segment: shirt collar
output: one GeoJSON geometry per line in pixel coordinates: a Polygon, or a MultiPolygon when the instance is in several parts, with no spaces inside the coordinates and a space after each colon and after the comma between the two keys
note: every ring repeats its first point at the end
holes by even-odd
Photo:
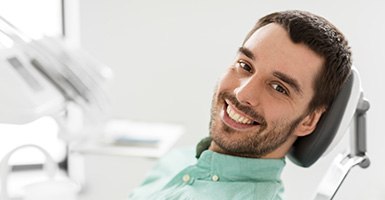
{"type": "Polygon", "coordinates": [[[282,170],[285,165],[285,159],[268,159],[248,158],[240,157],[217,153],[210,150],[205,150],[200,156],[197,163],[197,167],[201,168],[205,170],[209,170],[209,173],[220,175],[222,181],[227,181],[225,180],[234,181],[281,181],[280,177],[282,170]]]}

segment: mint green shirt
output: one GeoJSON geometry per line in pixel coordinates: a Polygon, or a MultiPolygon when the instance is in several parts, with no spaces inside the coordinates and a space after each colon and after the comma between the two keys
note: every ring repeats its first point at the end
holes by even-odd
{"type": "Polygon", "coordinates": [[[163,158],[145,180],[142,185],[131,194],[129,199],[151,200],[155,199],[164,200],[187,200],[194,199],[198,200],[213,199],[218,200],[234,199],[245,200],[249,199],[258,200],[277,200],[282,199],[283,187],[280,177],[282,170],[285,165],[285,159],[261,159],[245,158],[216,153],[209,150],[204,151],[201,155],[198,160],[195,159],[193,151],[175,151],[163,158]]]}

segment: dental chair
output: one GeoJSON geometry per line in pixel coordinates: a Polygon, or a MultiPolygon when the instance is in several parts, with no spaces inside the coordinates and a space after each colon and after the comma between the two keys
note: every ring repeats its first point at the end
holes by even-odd
{"type": "Polygon", "coordinates": [[[333,199],[336,193],[347,175],[352,168],[357,165],[363,168],[369,167],[370,163],[369,159],[366,154],[366,113],[369,108],[369,103],[364,97],[360,82],[359,73],[353,66],[352,72],[343,86],[339,94],[333,102],[331,106],[321,118],[315,130],[307,136],[299,138],[293,146],[288,155],[289,159],[298,166],[305,167],[309,167],[315,163],[320,157],[327,154],[340,140],[345,133],[350,129],[350,148],[348,153],[341,153],[335,158],[326,175],[321,182],[315,195],[314,200],[326,200],[333,199]]]}

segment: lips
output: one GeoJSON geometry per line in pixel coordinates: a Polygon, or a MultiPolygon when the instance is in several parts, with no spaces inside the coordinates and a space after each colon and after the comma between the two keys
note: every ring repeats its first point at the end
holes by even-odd
{"type": "Polygon", "coordinates": [[[251,117],[240,111],[230,102],[227,100],[225,100],[225,103],[223,111],[222,119],[225,124],[231,128],[240,130],[247,129],[257,126],[259,123],[251,118],[251,117]]]}
{"type": "Polygon", "coordinates": [[[234,110],[235,109],[231,107],[233,106],[228,105],[226,111],[230,118],[236,122],[238,123],[245,124],[249,124],[249,125],[253,124],[254,121],[250,119],[246,116],[242,114],[241,114],[234,110]]]}

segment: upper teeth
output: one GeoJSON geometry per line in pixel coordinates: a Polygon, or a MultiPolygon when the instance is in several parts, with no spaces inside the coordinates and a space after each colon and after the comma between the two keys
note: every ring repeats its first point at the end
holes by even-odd
{"type": "Polygon", "coordinates": [[[253,122],[253,121],[245,117],[240,115],[230,108],[230,107],[228,104],[226,111],[230,118],[239,123],[246,124],[252,124],[253,122]]]}

